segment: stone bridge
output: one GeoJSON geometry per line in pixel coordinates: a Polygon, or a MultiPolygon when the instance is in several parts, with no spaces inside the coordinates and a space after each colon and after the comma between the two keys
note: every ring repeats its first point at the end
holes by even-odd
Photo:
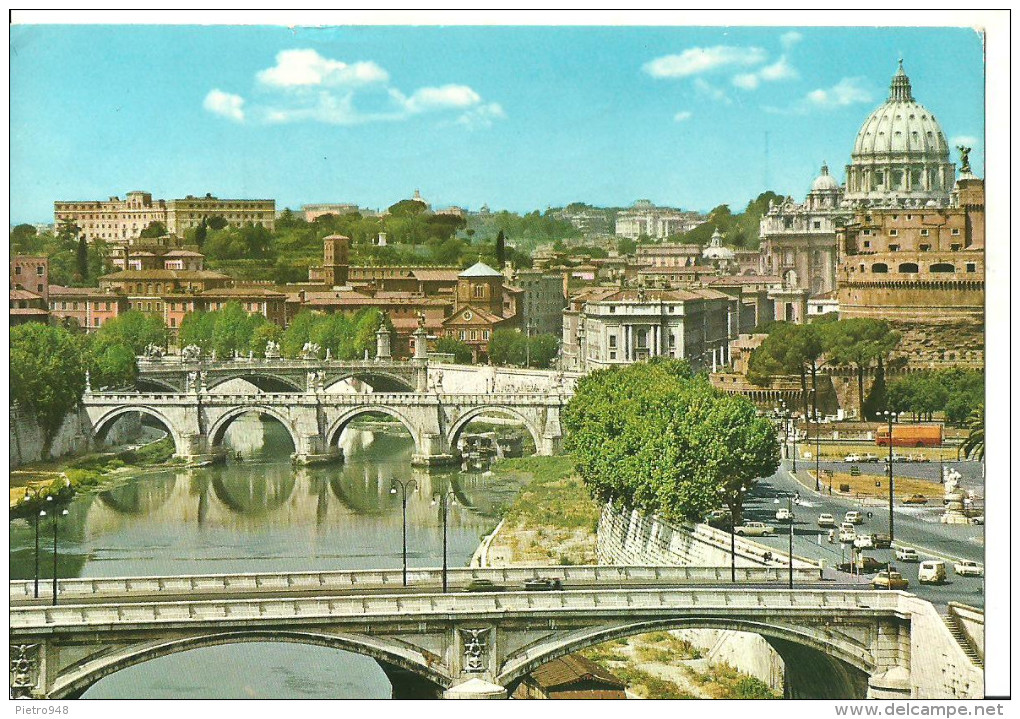
{"type": "Polygon", "coordinates": [[[570,398],[564,392],[464,394],[406,392],[402,393],[327,393],[314,386],[302,393],[227,394],[210,392],[198,387],[187,393],[161,394],[135,392],[107,393],[86,391],[82,401],[96,437],[101,438],[118,417],[135,412],[150,416],[166,427],[175,444],[175,455],[193,463],[207,463],[223,456],[222,442],[227,427],[240,416],[253,410],[275,418],[287,429],[295,447],[294,460],[304,465],[340,459],[339,436],[351,421],[367,413],[381,413],[394,418],[406,428],[415,442],[414,464],[426,466],[456,462],[458,437],[468,423],[483,415],[501,414],[521,421],[534,440],[538,455],[551,455],[558,451],[562,440],[560,412],[570,398]]]}
{"type": "Polygon", "coordinates": [[[750,586],[717,582],[717,568],[609,567],[541,568],[451,570],[454,587],[480,576],[505,585],[510,591],[438,593],[439,570],[411,570],[408,587],[401,587],[399,572],[346,572],[214,577],[146,577],[109,580],[60,580],[61,605],[34,605],[27,599],[28,583],[11,582],[10,634],[12,694],[57,699],[77,697],[103,676],[154,658],[194,648],[247,641],[288,641],[343,649],[375,658],[392,679],[395,696],[505,697],[531,671],[554,658],[620,637],[676,628],[716,628],[758,633],[785,658],[787,696],[831,698],[941,698],[982,696],[982,678],[930,604],[900,591],[851,590],[814,581],[794,590],[771,588],[786,580],[781,569],[742,570],[741,580],[764,583],[750,586]],[[518,591],[524,578],[554,576],[564,579],[563,591],[518,591]]]}

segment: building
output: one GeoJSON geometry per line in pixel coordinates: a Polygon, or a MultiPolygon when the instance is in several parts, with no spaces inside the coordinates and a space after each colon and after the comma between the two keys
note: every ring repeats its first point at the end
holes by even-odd
{"type": "Polygon", "coordinates": [[[697,264],[703,248],[695,244],[683,244],[667,243],[665,244],[643,245],[636,248],[635,263],[640,267],[668,268],[693,266],[697,264]]]}
{"type": "Polygon", "coordinates": [[[642,236],[662,240],[689,232],[704,221],[702,217],[696,213],[683,211],[675,208],[657,207],[648,200],[638,200],[630,209],[617,213],[615,225],[615,235],[636,240],[642,236]]]}
{"type": "Polygon", "coordinates": [[[521,315],[521,325],[532,334],[553,334],[558,338],[562,335],[563,311],[566,306],[563,277],[560,273],[529,269],[519,269],[512,272],[513,282],[522,290],[521,315]]]}
{"type": "Polygon", "coordinates": [[[835,291],[817,295],[809,299],[807,305],[807,313],[809,319],[822,315],[839,312],[839,303],[837,293],[835,291]]]}
{"type": "Polygon", "coordinates": [[[9,323],[11,327],[30,322],[48,323],[49,317],[45,301],[42,296],[28,290],[11,288],[9,292],[9,323]]]}
{"type": "Polygon", "coordinates": [[[250,224],[260,225],[272,232],[275,226],[276,213],[275,200],[267,199],[250,200],[234,199],[219,199],[207,193],[203,198],[189,195],[182,199],[176,199],[166,202],[166,225],[168,233],[184,238],[186,230],[195,228],[205,219],[221,216],[230,226],[239,227],[250,224]]]}
{"type": "Polygon", "coordinates": [[[558,658],[545,663],[526,675],[512,694],[512,698],[519,699],[626,699],[626,683],[596,663],[578,654],[574,654],[558,658]]]}
{"type": "Polygon", "coordinates": [[[115,318],[128,309],[128,304],[125,298],[110,291],[104,291],[93,288],[79,288],[51,285],[49,301],[50,316],[61,324],[75,326],[87,332],[94,331],[110,320],[115,318]]]}
{"type": "Polygon", "coordinates": [[[702,251],[701,256],[701,264],[712,267],[721,274],[732,274],[736,269],[736,255],[734,251],[722,244],[722,235],[716,227],[709,243],[702,251]]]}
{"type": "Polygon", "coordinates": [[[359,208],[356,204],[342,203],[321,203],[304,205],[300,208],[307,222],[313,222],[319,217],[326,215],[332,215],[341,216],[354,213],[360,213],[359,208]]]}
{"type": "Polygon", "coordinates": [[[35,294],[42,298],[44,305],[48,300],[49,285],[48,264],[48,257],[14,256],[10,262],[10,290],[25,290],[35,294]]]}
{"type": "Polygon", "coordinates": [[[487,361],[489,341],[496,330],[519,327],[520,320],[518,301],[520,290],[504,287],[504,275],[480,261],[459,274],[456,289],[452,314],[443,321],[442,335],[458,339],[470,346],[475,363],[487,361]]]}
{"type": "Polygon", "coordinates": [[[54,201],[54,215],[55,225],[58,229],[62,223],[71,222],[79,228],[79,235],[85,237],[87,241],[101,240],[111,244],[123,244],[139,238],[142,231],[155,222],[167,225],[167,207],[165,201],[152,199],[151,193],[140,191],[131,191],[123,201],[114,195],[106,201],[88,200],[54,201]]]}
{"type": "Polygon", "coordinates": [[[729,340],[738,335],[739,299],[729,294],[713,289],[667,290],[613,289],[606,293],[600,288],[587,294],[564,314],[564,369],[586,371],[637,362],[660,356],[688,359],[694,369],[713,368],[727,361],[729,340]],[[566,319],[570,315],[576,315],[576,321],[566,319]]]}
{"type": "Polygon", "coordinates": [[[331,235],[324,238],[323,242],[324,250],[324,257],[322,271],[322,280],[327,288],[348,286],[349,253],[351,241],[348,237],[341,235],[331,235]]]}

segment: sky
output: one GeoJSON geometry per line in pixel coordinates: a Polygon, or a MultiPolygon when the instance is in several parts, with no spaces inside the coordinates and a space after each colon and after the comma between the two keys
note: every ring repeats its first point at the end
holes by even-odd
{"type": "Polygon", "coordinates": [[[730,27],[452,27],[344,26],[326,27],[14,24],[10,28],[11,222],[51,222],[54,200],[97,200],[139,189],[165,199],[210,193],[220,198],[275,198],[278,209],[320,202],[341,202],[382,209],[418,190],[433,205],[526,212],[579,201],[601,206],[628,206],[639,199],[703,212],[725,202],[736,211],[767,188],[802,200],[824,160],[841,183],[857,132],[866,117],[888,97],[890,80],[901,57],[916,99],[935,114],[951,146],[968,145],[975,174],[984,175],[984,77],[982,36],[970,28],[730,27]]]}

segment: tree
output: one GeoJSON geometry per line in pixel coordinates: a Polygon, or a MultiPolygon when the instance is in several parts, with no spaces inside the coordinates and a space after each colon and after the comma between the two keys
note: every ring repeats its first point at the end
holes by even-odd
{"type": "Polygon", "coordinates": [[[68,412],[79,402],[84,391],[86,365],[83,354],[74,338],[66,329],[35,323],[30,323],[10,329],[10,354],[11,399],[38,422],[43,432],[44,457],[56,433],[68,412]]]}
{"type": "MultiPolygon", "coordinates": [[[[111,343],[96,339],[85,349],[92,385],[97,388],[108,387],[122,387],[134,385],[137,375],[137,366],[136,357],[130,346],[119,343],[111,343]]],[[[94,335],[86,337],[98,337],[94,335]]]]}
{"type": "Polygon", "coordinates": [[[634,255],[636,252],[637,244],[632,238],[622,237],[617,244],[617,250],[620,255],[634,255]]]}
{"type": "Polygon", "coordinates": [[[207,238],[207,224],[204,218],[195,229],[194,237],[194,241],[197,246],[201,250],[207,238]]]}
{"type": "Polygon", "coordinates": [[[392,205],[388,209],[388,213],[392,216],[396,218],[419,217],[427,212],[427,205],[423,201],[411,199],[404,199],[392,205]]]}
{"type": "Polygon", "coordinates": [[[494,365],[523,365],[526,359],[527,349],[527,339],[519,330],[505,329],[500,329],[493,332],[489,343],[488,352],[490,360],[494,365]]]}
{"type": "Polygon", "coordinates": [[[221,230],[227,227],[229,223],[223,216],[213,216],[208,218],[203,218],[203,222],[211,229],[216,230],[221,230]]]}
{"type": "Polygon", "coordinates": [[[556,357],[559,350],[559,339],[556,335],[548,333],[534,335],[528,338],[529,347],[530,363],[530,367],[548,368],[556,357]]]}
{"type": "Polygon", "coordinates": [[[250,351],[257,357],[263,357],[265,354],[267,343],[272,340],[278,344],[282,341],[283,333],[283,329],[274,323],[270,322],[266,322],[256,327],[252,333],[251,341],[249,347],[250,351]]]}
{"type": "Polygon", "coordinates": [[[192,345],[199,346],[206,354],[212,350],[213,330],[216,320],[215,312],[196,311],[187,313],[183,319],[179,330],[178,341],[181,347],[192,345]]]}
{"type": "Polygon", "coordinates": [[[281,347],[281,351],[284,356],[290,358],[295,358],[299,356],[304,346],[309,340],[311,331],[318,315],[312,311],[305,309],[298,313],[284,332],[281,347]]]}
{"type": "Polygon", "coordinates": [[[465,343],[453,337],[442,337],[438,339],[435,349],[437,353],[452,354],[456,363],[461,364],[468,364],[472,363],[473,355],[471,348],[465,343]]]}
{"type": "Polygon", "coordinates": [[[825,342],[831,361],[837,364],[850,364],[855,367],[857,378],[859,406],[864,407],[864,372],[880,357],[886,357],[899,343],[901,334],[891,329],[887,321],[864,318],[855,318],[827,324],[822,331],[825,342]]]}
{"type": "Polygon", "coordinates": [[[167,229],[164,223],[154,220],[149,223],[140,233],[140,238],[158,238],[167,235],[167,229]]]}
{"type": "MultiPolygon", "coordinates": [[[[253,322],[246,311],[238,301],[230,301],[222,308],[214,313],[215,319],[212,330],[212,348],[219,358],[226,358],[231,356],[235,353],[246,353],[251,343],[253,327],[253,322]]],[[[256,315],[264,320],[261,315],[256,315]]]]}
{"type": "Polygon", "coordinates": [[[88,245],[84,234],[79,237],[76,258],[78,274],[83,281],[89,276],[89,260],[88,245]]]}
{"type": "Polygon", "coordinates": [[[975,408],[968,417],[966,423],[968,434],[961,448],[962,453],[968,458],[973,458],[980,461],[984,460],[985,441],[984,438],[984,403],[975,408]]]}
{"type": "Polygon", "coordinates": [[[496,266],[501,269],[505,266],[506,254],[505,237],[504,232],[501,228],[496,238],[495,245],[495,252],[497,265],[496,266]]]}
{"type": "Polygon", "coordinates": [[[136,310],[130,310],[103,324],[96,333],[99,340],[109,345],[120,344],[129,347],[135,355],[141,355],[146,347],[151,344],[160,347],[166,347],[169,340],[169,331],[161,316],[153,314],[149,314],[136,310]]]}

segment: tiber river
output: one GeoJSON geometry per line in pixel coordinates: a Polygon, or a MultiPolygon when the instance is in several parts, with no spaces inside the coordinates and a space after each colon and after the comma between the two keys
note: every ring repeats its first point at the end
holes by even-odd
{"type": "MultiPolygon", "coordinates": [[[[244,458],[221,466],[145,473],[105,492],[79,494],[60,523],[58,535],[58,574],[62,577],[135,576],[380,568],[401,567],[401,496],[390,494],[391,479],[417,480],[420,490],[408,493],[408,563],[410,567],[442,566],[441,506],[431,506],[433,494],[454,490],[458,503],[450,508],[448,540],[450,566],[465,566],[483,536],[496,524],[499,507],[512,501],[520,487],[478,473],[422,471],[410,467],[413,440],[405,433],[348,429],[343,436],[345,464],[314,468],[293,468],[288,460],[293,447],[283,426],[249,415],[231,425],[225,443],[244,458]]],[[[83,698],[389,698],[390,682],[373,659],[339,650],[288,643],[244,643],[185,651],[142,663],[99,680],[83,698]]],[[[11,579],[33,578],[33,524],[19,519],[11,523],[11,579]]],[[[43,578],[52,573],[52,524],[41,525],[40,564],[43,578]]]]}

